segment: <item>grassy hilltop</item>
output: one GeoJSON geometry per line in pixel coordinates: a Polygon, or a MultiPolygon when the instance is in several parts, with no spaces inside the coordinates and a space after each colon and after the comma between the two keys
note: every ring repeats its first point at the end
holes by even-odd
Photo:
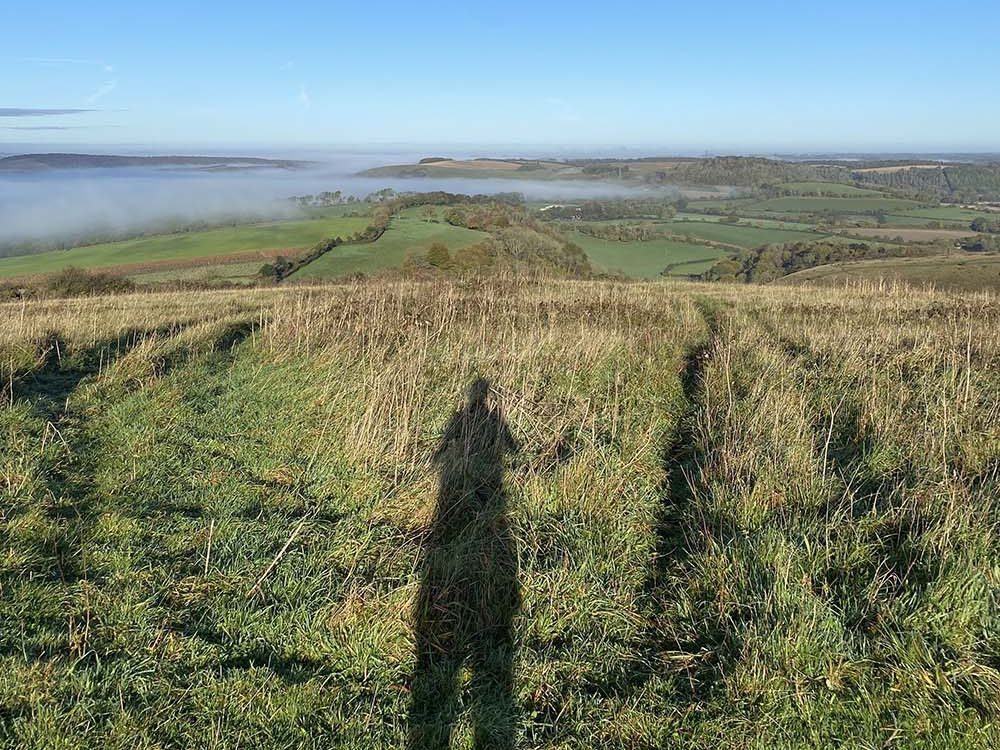
{"type": "Polygon", "coordinates": [[[890,289],[503,280],[494,278],[40,300],[0,304],[0,508],[0,744],[9,747],[438,747],[450,731],[454,747],[607,748],[991,747],[1000,742],[1000,477],[1000,308],[995,297],[890,289]]]}

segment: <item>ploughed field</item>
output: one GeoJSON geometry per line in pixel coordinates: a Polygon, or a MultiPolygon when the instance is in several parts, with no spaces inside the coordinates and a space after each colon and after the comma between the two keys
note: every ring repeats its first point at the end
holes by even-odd
{"type": "Polygon", "coordinates": [[[760,748],[817,746],[992,747],[1000,740],[1000,549],[1000,308],[994,297],[895,290],[576,282],[455,284],[442,281],[102,297],[0,305],[0,509],[0,744],[11,747],[436,747],[459,747],[760,748]]]}

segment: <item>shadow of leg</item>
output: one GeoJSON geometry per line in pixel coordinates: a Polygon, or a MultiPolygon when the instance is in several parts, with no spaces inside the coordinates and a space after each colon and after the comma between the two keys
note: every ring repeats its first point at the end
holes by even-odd
{"type": "Polygon", "coordinates": [[[462,660],[455,655],[434,653],[430,648],[421,650],[412,688],[411,703],[409,714],[408,750],[445,750],[449,748],[452,729],[458,710],[458,689],[457,680],[462,660]]]}
{"type": "Polygon", "coordinates": [[[482,640],[477,646],[473,655],[472,706],[475,737],[474,747],[478,750],[509,750],[513,748],[517,714],[513,691],[513,645],[508,628],[504,628],[482,640]]]}

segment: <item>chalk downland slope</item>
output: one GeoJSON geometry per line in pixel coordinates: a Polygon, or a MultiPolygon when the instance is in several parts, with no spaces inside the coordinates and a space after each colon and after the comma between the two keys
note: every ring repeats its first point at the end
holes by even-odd
{"type": "Polygon", "coordinates": [[[843,285],[854,282],[868,282],[881,281],[906,284],[919,288],[927,286],[959,291],[985,291],[995,293],[1000,287],[1000,254],[986,254],[957,252],[952,255],[908,258],[890,258],[823,265],[797,272],[778,280],[783,284],[810,284],[843,285]]]}
{"type": "Polygon", "coordinates": [[[839,745],[974,748],[1000,743],[1000,689],[996,558],[1000,555],[1000,308],[992,297],[771,286],[495,282],[405,283],[113,297],[0,305],[0,446],[3,546],[0,582],[0,743],[10,746],[401,748],[435,746],[450,734],[457,747],[583,747],[790,748],[839,745]]]}

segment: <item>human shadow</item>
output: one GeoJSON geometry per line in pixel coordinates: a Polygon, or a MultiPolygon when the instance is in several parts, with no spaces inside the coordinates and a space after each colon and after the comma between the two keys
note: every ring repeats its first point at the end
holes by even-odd
{"type": "Polygon", "coordinates": [[[423,554],[421,588],[414,608],[417,666],[412,684],[409,718],[409,749],[449,748],[463,693],[459,678],[463,663],[470,667],[469,697],[475,747],[502,750],[513,747],[516,711],[513,689],[513,655],[512,619],[520,605],[516,551],[507,516],[508,497],[503,487],[504,455],[519,448],[485,379],[477,378],[469,388],[467,403],[453,415],[432,458],[439,474],[438,498],[423,554]]]}

